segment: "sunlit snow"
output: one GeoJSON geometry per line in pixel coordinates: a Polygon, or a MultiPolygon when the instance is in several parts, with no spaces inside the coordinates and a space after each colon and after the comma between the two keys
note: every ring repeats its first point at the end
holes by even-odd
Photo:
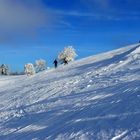
{"type": "Polygon", "coordinates": [[[67,66],[60,65],[57,69],[50,69],[32,76],[0,76],[0,140],[74,140],[131,140],[140,139],[140,44],[136,44],[127,47],[101,54],[93,56],[69,63],[67,66]]]}

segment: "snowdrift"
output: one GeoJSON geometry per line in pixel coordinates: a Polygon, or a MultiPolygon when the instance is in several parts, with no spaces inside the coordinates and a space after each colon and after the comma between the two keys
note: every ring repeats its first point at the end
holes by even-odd
{"type": "Polygon", "coordinates": [[[136,44],[127,47],[90,57],[73,62],[66,66],[61,66],[57,69],[51,69],[29,77],[25,76],[1,76],[0,79],[0,140],[74,140],[136,140],[140,139],[140,44],[136,44]]]}

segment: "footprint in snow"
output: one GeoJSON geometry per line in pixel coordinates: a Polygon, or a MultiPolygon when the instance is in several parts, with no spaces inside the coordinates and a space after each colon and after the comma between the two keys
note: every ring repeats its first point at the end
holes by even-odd
{"type": "Polygon", "coordinates": [[[74,80],[76,81],[71,81],[64,84],[68,85],[71,84],[75,85],[75,84],[79,83],[79,80],[74,80]]]}
{"type": "Polygon", "coordinates": [[[87,85],[87,89],[88,88],[92,85],[87,85]]]}
{"type": "Polygon", "coordinates": [[[79,80],[77,80],[72,83],[75,84],[79,83],[79,80]]]}
{"type": "Polygon", "coordinates": [[[88,75],[89,75],[93,72],[89,72],[87,73],[85,74],[88,75]]]}
{"type": "Polygon", "coordinates": [[[89,83],[92,83],[94,81],[90,80],[89,79],[89,83]]]}

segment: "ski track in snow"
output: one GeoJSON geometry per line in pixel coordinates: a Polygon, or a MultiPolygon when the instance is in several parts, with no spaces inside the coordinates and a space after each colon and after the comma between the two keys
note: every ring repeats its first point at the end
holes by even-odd
{"type": "Polygon", "coordinates": [[[140,64],[140,48],[138,43],[127,47],[79,60],[71,63],[66,66],[61,66],[56,69],[51,69],[29,77],[25,76],[0,76],[0,83],[0,140],[139,140],[140,138],[140,64]]]}
{"type": "Polygon", "coordinates": [[[118,140],[122,139],[127,132],[127,130],[118,135],[112,138],[111,140],[118,140]]]}

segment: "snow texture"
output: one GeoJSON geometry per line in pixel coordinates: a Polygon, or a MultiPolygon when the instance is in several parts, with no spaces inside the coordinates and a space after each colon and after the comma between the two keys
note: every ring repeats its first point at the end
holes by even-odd
{"type": "Polygon", "coordinates": [[[140,48],[138,43],[127,47],[90,57],[73,62],[66,66],[61,66],[56,69],[50,69],[29,77],[25,75],[19,76],[1,76],[0,79],[0,140],[139,140],[140,138],[140,48]]]}

